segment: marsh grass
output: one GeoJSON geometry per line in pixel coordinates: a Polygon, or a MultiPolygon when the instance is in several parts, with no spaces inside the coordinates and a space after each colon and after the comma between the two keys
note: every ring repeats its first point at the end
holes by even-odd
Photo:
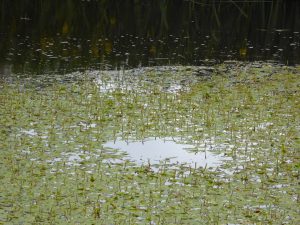
{"type": "Polygon", "coordinates": [[[135,75],[133,84],[124,76],[122,81],[103,74],[98,78],[103,81],[85,79],[81,81],[62,83],[53,83],[42,88],[21,85],[22,81],[11,84],[2,83],[0,95],[1,103],[0,116],[1,125],[0,129],[1,149],[0,223],[7,224],[193,224],[273,224],[299,224],[299,147],[300,83],[298,67],[291,68],[267,64],[228,65],[217,65],[210,78],[198,78],[189,71],[165,72],[159,75],[152,71],[145,74],[135,75]],[[125,158],[125,153],[115,149],[103,147],[106,142],[119,139],[127,141],[143,141],[149,138],[175,137],[179,142],[195,146],[194,151],[208,151],[217,155],[224,155],[224,162],[216,168],[198,167],[194,165],[178,164],[171,164],[166,160],[154,165],[147,163],[140,165],[125,158]],[[173,83],[191,78],[196,79],[175,91],[171,88],[173,83]],[[107,84],[105,89],[102,82],[107,84]]]}

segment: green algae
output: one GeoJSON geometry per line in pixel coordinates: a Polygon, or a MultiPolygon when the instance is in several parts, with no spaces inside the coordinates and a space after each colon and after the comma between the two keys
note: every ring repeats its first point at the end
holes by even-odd
{"type": "Polygon", "coordinates": [[[73,82],[54,82],[39,89],[34,85],[25,85],[20,81],[12,84],[2,83],[0,95],[1,106],[0,131],[1,150],[0,223],[7,224],[226,224],[299,224],[299,213],[300,103],[300,72],[298,67],[286,67],[269,64],[244,64],[230,65],[217,65],[209,77],[199,76],[192,68],[158,72],[147,70],[130,77],[133,71],[116,77],[105,71],[96,79],[84,79],[73,82]],[[224,156],[224,162],[215,169],[184,164],[173,164],[166,160],[154,165],[147,164],[139,165],[125,157],[125,153],[116,149],[104,147],[105,143],[119,139],[126,141],[141,141],[154,138],[174,137],[181,143],[196,146],[191,151],[205,151],[224,156]],[[213,141],[213,145],[202,145],[207,140],[213,141]]]}

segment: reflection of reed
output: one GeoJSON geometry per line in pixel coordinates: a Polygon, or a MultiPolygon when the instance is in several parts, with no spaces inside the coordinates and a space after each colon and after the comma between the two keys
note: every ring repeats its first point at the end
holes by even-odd
{"type": "Polygon", "coordinates": [[[299,9],[300,3],[296,1],[291,3],[282,0],[276,1],[271,1],[267,0],[261,1],[213,0],[214,1],[202,0],[193,0],[177,1],[163,0],[143,1],[141,0],[133,2],[129,0],[119,1],[103,0],[79,3],[74,1],[68,0],[58,4],[57,0],[40,3],[28,0],[22,1],[22,4],[15,2],[4,0],[1,6],[2,16],[0,24],[2,30],[9,30],[12,35],[24,31],[24,22],[19,18],[27,18],[31,20],[26,24],[28,28],[35,28],[30,30],[32,34],[45,33],[52,35],[63,30],[71,34],[94,34],[108,36],[115,33],[126,32],[144,35],[151,31],[155,31],[152,35],[160,35],[161,32],[177,30],[181,28],[190,31],[195,26],[190,23],[192,19],[199,25],[207,30],[212,30],[220,28],[226,29],[231,26],[233,21],[240,26],[248,20],[252,22],[265,25],[264,21],[268,21],[266,29],[272,29],[284,22],[291,29],[295,29],[297,20],[299,21],[299,9]],[[258,17],[256,22],[254,16],[258,17]]]}
{"type": "MultiPolygon", "coordinates": [[[[243,57],[247,56],[246,41],[250,39],[258,42],[260,47],[274,42],[274,33],[268,32],[257,32],[258,28],[270,31],[280,28],[288,29],[293,31],[300,27],[300,1],[290,1],[250,0],[246,1],[232,0],[187,0],[183,1],[167,0],[155,0],[149,1],[137,0],[111,1],[113,0],[83,1],[79,2],[68,0],[62,2],[58,0],[48,1],[41,1],[23,0],[21,3],[17,1],[1,0],[0,33],[7,36],[0,41],[0,54],[4,55],[18,42],[16,38],[18,34],[28,35],[33,42],[45,37],[49,39],[57,38],[58,34],[64,37],[81,37],[91,40],[91,47],[87,50],[92,52],[93,57],[101,58],[105,54],[111,53],[114,47],[112,41],[116,37],[126,34],[131,34],[135,36],[151,38],[157,40],[166,39],[172,34],[182,39],[189,37],[185,43],[185,51],[193,51],[192,41],[201,37],[209,36],[205,44],[210,51],[206,52],[207,56],[213,55],[218,47],[225,44],[239,52],[243,57]],[[107,39],[101,47],[97,42],[98,38],[107,39]]],[[[151,55],[157,55],[161,47],[155,42],[149,47],[151,55]]],[[[26,50],[32,52],[21,57],[36,54],[31,48],[26,50]]],[[[53,49],[54,54],[58,49],[53,49]]],[[[77,49],[70,52],[79,51],[77,49]]]]}

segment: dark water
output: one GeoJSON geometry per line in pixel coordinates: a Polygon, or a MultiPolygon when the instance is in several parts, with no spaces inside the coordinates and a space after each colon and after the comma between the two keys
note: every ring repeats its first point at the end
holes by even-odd
{"type": "Polygon", "coordinates": [[[64,72],[89,69],[101,69],[130,68],[140,66],[167,65],[198,65],[219,63],[225,60],[269,60],[291,65],[300,63],[300,1],[257,1],[171,0],[85,0],[80,1],[70,0],[46,0],[42,1],[28,0],[17,1],[7,0],[0,0],[0,73],[4,75],[13,72],[27,73],[64,72]]]}

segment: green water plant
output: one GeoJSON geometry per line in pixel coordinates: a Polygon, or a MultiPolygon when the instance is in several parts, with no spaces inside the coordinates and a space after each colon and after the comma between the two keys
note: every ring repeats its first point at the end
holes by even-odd
{"type": "Polygon", "coordinates": [[[166,71],[158,75],[154,71],[146,72],[134,77],[137,82],[129,83],[131,71],[123,75],[122,82],[104,71],[97,80],[85,79],[67,83],[54,83],[38,89],[33,85],[23,86],[19,83],[2,83],[0,91],[1,108],[0,145],[1,194],[0,223],[9,224],[198,224],[299,224],[299,134],[300,88],[299,69],[266,64],[262,64],[260,68],[246,64],[227,71],[225,65],[218,65],[209,79],[194,76],[190,70],[180,69],[175,72],[166,71]],[[198,152],[207,152],[223,157],[222,163],[214,167],[170,163],[168,159],[152,165],[149,161],[139,164],[133,161],[121,150],[105,147],[105,143],[118,140],[131,141],[146,141],[150,138],[163,138],[172,137],[176,142],[195,146],[187,151],[198,152]],[[172,89],[179,81],[193,79],[182,88],[172,89]],[[105,80],[106,89],[102,84],[105,80]]]}

